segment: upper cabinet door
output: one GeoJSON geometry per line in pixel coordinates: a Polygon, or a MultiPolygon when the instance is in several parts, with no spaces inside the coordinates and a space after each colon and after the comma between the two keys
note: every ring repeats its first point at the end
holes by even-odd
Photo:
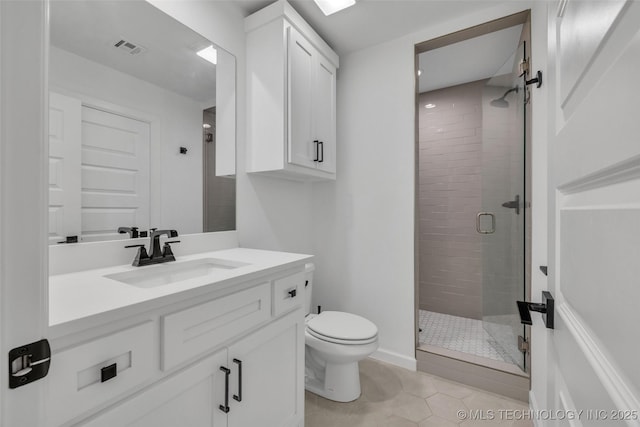
{"type": "Polygon", "coordinates": [[[300,35],[294,28],[288,27],[288,106],[288,119],[289,125],[288,142],[288,161],[297,165],[314,168],[316,164],[316,149],[314,141],[312,119],[313,121],[313,84],[315,55],[312,47],[305,38],[300,35]]]}
{"type": "Polygon", "coordinates": [[[314,87],[314,136],[320,143],[319,153],[318,168],[329,173],[336,173],[336,68],[320,54],[316,55],[315,67],[316,77],[314,87]]]}
{"type": "Polygon", "coordinates": [[[336,179],[336,70],[339,65],[339,57],[286,1],[277,1],[244,19],[247,32],[247,133],[246,138],[247,172],[267,174],[288,179],[310,181],[336,179]]]}

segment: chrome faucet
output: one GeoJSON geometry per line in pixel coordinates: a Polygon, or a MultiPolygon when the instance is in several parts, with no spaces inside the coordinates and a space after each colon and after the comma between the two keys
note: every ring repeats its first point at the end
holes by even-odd
{"type": "Polygon", "coordinates": [[[176,260],[170,245],[172,243],[179,243],[179,241],[170,241],[165,242],[162,249],[160,247],[160,238],[163,234],[171,238],[179,236],[176,230],[153,230],[150,234],[150,242],[151,254],[149,257],[144,244],[132,245],[124,246],[127,248],[137,247],[139,248],[136,256],[132,264],[134,266],[142,266],[174,261],[176,260]]]}

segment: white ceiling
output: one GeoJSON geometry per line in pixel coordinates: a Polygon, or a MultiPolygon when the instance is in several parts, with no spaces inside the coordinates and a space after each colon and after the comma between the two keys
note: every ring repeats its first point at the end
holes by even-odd
{"type": "Polygon", "coordinates": [[[213,43],[167,15],[145,1],[94,1],[60,0],[51,2],[50,10],[51,18],[51,41],[52,45],[172,91],[204,103],[215,102],[216,69],[214,65],[197,56],[197,51],[213,43]],[[112,45],[122,39],[138,44],[147,49],[144,53],[134,56],[117,49],[112,45]]]}
{"type": "MultiPolygon", "coordinates": [[[[209,44],[207,40],[143,1],[95,1],[59,0],[51,3],[52,26],[51,31],[52,44],[87,58],[151,82],[157,85],[198,100],[211,99],[215,89],[215,69],[195,55],[195,51],[209,44]],[[145,53],[136,57],[129,57],[111,46],[122,37],[149,49],[145,53]]],[[[502,0],[358,0],[355,6],[326,17],[312,0],[289,0],[292,5],[340,55],[381,43],[456,17],[498,4],[502,0]]],[[[445,61],[445,48],[432,51],[437,64],[457,64],[454,69],[437,68],[440,78],[433,72],[429,73],[429,88],[452,83],[438,83],[442,76],[451,77],[458,71],[472,71],[481,78],[488,77],[508,56],[515,47],[516,37],[513,48],[509,48],[511,36],[488,35],[483,55],[477,48],[462,46],[445,61]]],[[[214,0],[232,2],[247,16],[276,0],[214,0]]]]}
{"type": "Polygon", "coordinates": [[[419,67],[422,71],[419,80],[419,89],[420,93],[492,77],[497,74],[511,73],[514,59],[513,53],[518,47],[522,25],[515,26],[433,50],[425,52],[419,55],[419,67]]]}
{"type": "MultiPolygon", "coordinates": [[[[502,3],[502,0],[357,0],[356,5],[327,17],[322,13],[313,0],[288,0],[291,4],[332,47],[341,55],[391,40],[448,20],[502,3]]],[[[495,74],[517,47],[522,26],[517,26],[435,50],[421,56],[420,60],[427,63],[419,65],[425,72],[420,80],[420,92],[487,78],[495,74]]],[[[232,0],[246,16],[274,2],[276,0],[232,0]]]]}
{"type": "MultiPolygon", "coordinates": [[[[290,0],[291,5],[296,9],[338,54],[344,54],[394,39],[430,26],[504,2],[504,0],[358,0],[356,5],[326,17],[312,0],[290,0]]],[[[275,0],[233,0],[243,11],[246,16],[268,5],[275,0]]]]}

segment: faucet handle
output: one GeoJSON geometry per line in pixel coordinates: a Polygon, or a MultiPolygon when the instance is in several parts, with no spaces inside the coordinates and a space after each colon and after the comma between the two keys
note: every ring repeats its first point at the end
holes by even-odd
{"type": "Polygon", "coordinates": [[[135,247],[139,248],[137,254],[132,263],[133,266],[140,266],[140,261],[149,258],[146,248],[144,244],[138,244],[136,245],[128,245],[124,247],[127,248],[133,248],[135,247]]]}
{"type": "Polygon", "coordinates": [[[168,241],[164,243],[162,253],[162,257],[166,259],[166,258],[170,258],[170,260],[175,260],[175,258],[171,248],[170,244],[175,243],[180,243],[180,241],[168,241]]]}

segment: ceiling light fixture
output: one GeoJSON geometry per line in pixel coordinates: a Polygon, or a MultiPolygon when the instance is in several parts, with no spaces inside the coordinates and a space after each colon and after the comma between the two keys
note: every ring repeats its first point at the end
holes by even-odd
{"type": "Polygon", "coordinates": [[[215,65],[217,64],[217,52],[215,48],[212,45],[208,47],[201,50],[197,52],[197,55],[211,63],[215,65]]]}
{"type": "Polygon", "coordinates": [[[436,106],[435,104],[430,103],[428,104],[427,105],[426,103],[425,108],[430,109],[435,108],[436,106]]]}
{"type": "Polygon", "coordinates": [[[356,0],[314,0],[315,2],[325,15],[328,16],[339,11],[354,5],[356,2],[356,0]]]}

